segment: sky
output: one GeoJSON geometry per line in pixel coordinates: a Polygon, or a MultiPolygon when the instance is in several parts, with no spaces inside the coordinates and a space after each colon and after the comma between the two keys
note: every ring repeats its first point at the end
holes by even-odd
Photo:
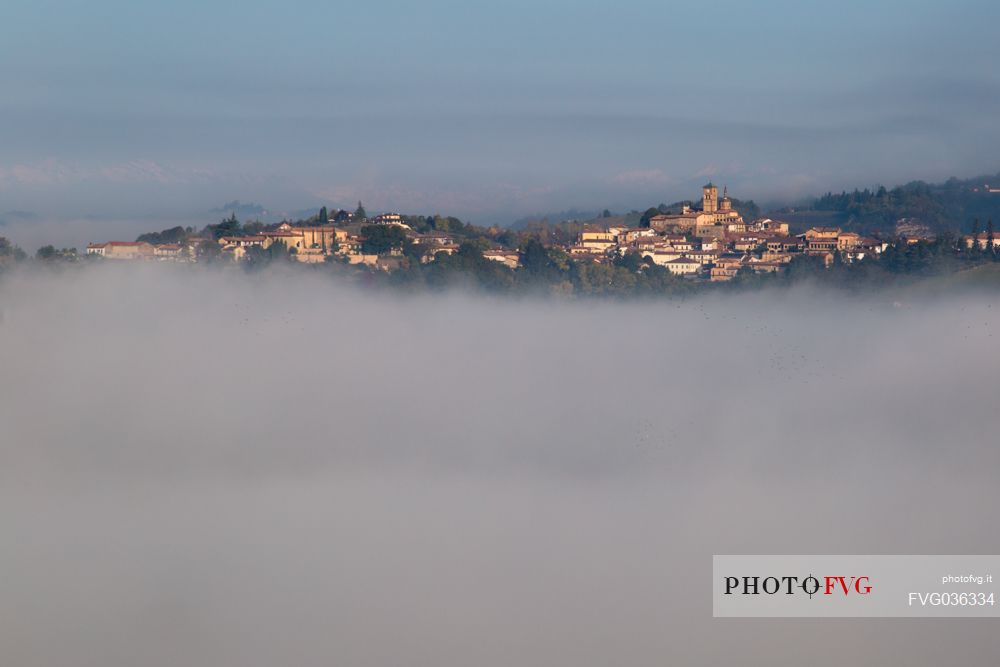
{"type": "Polygon", "coordinates": [[[145,231],[158,219],[203,224],[212,220],[210,210],[237,198],[278,212],[366,203],[368,210],[452,214],[477,223],[505,223],[526,215],[571,209],[624,211],[695,196],[707,178],[729,186],[733,196],[766,202],[799,198],[833,189],[992,173],[999,169],[996,118],[1000,116],[1000,43],[995,38],[1000,5],[986,0],[806,3],[789,0],[694,2],[557,0],[370,2],[176,0],[149,4],[118,0],[6,0],[0,8],[0,215],[6,220],[126,222],[145,231]]]}
{"type": "Polygon", "coordinates": [[[1000,331],[1000,298],[970,290],[920,298],[903,290],[847,294],[798,289],[708,295],[683,301],[584,301],[493,298],[480,294],[407,295],[353,289],[314,272],[279,274],[110,263],[50,271],[36,266],[5,273],[0,283],[0,507],[4,576],[0,578],[0,656],[4,665],[97,667],[407,665],[418,667],[745,665],[749,667],[999,664],[1000,642],[994,621],[935,619],[712,619],[712,554],[994,554],[1000,552],[995,348],[1000,331]]]}

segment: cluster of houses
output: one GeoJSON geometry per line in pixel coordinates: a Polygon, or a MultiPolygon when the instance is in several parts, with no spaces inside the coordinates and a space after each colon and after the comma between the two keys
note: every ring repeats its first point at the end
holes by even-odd
{"type": "Polygon", "coordinates": [[[710,183],[703,187],[702,207],[698,210],[685,205],[680,212],[652,216],[647,227],[613,227],[585,229],[567,250],[575,259],[607,262],[631,252],[680,276],[718,281],[732,280],[741,269],[759,273],[776,273],[784,270],[796,254],[820,255],[829,266],[837,253],[848,262],[879,253],[887,246],[886,242],[835,228],[815,227],[800,235],[790,235],[788,224],[766,218],[747,223],[735,209],[726,189],[719,200],[717,187],[710,183]]]}
{"type": "Polygon", "coordinates": [[[87,249],[86,254],[111,259],[138,260],[171,261],[190,262],[195,259],[195,245],[189,243],[179,244],[152,244],[145,242],[110,241],[103,243],[89,243],[87,249]]]}
{"type": "MultiPolygon", "coordinates": [[[[217,240],[221,257],[237,262],[245,260],[255,247],[265,252],[280,242],[294,260],[305,263],[321,263],[333,259],[349,264],[363,264],[387,270],[397,268],[403,260],[401,250],[397,248],[381,255],[363,252],[363,236],[335,224],[299,226],[283,223],[274,230],[249,235],[223,236],[217,240]]],[[[214,241],[199,237],[190,237],[182,243],[154,244],[142,241],[133,242],[115,241],[87,244],[87,254],[110,259],[186,262],[195,262],[200,253],[199,246],[214,241]]],[[[366,220],[371,224],[394,225],[402,228],[409,241],[424,252],[418,253],[422,262],[430,262],[440,253],[453,254],[460,247],[452,235],[436,231],[419,233],[411,229],[397,213],[385,213],[366,220]]],[[[519,263],[519,254],[516,250],[496,249],[483,252],[485,258],[515,269],[519,263]]]]}
{"type": "MultiPolygon", "coordinates": [[[[645,227],[611,226],[585,228],[571,245],[558,247],[575,260],[608,263],[631,252],[684,278],[728,282],[741,271],[756,273],[777,273],[785,270],[796,255],[819,255],[828,266],[838,257],[847,263],[881,253],[889,245],[886,241],[831,227],[813,227],[804,233],[791,235],[788,224],[767,218],[746,222],[734,207],[726,189],[719,198],[718,188],[711,183],[704,186],[701,208],[685,206],[679,211],[652,216],[645,227]]],[[[398,248],[382,254],[366,253],[358,224],[342,226],[332,223],[298,227],[284,222],[274,230],[241,236],[224,236],[218,239],[218,254],[235,262],[245,260],[256,248],[266,251],[279,242],[299,263],[318,263],[334,260],[392,270],[406,261],[398,248]]],[[[158,244],[116,241],[88,245],[87,253],[111,259],[192,262],[199,256],[199,245],[216,241],[191,237],[181,244],[158,244]]],[[[399,226],[418,253],[407,253],[427,263],[442,253],[452,254],[460,248],[455,237],[439,230],[420,234],[408,226],[400,214],[386,212],[365,221],[371,224],[399,226]]],[[[521,260],[517,250],[499,248],[483,251],[483,257],[515,269],[521,260]]],[[[967,237],[966,246],[1000,244],[1000,239],[967,237]]],[[[906,236],[909,243],[926,239],[922,236],[906,236]]]]}
{"type": "MultiPolygon", "coordinates": [[[[274,231],[262,232],[255,235],[238,237],[224,237],[219,240],[223,253],[230,254],[235,261],[243,260],[249,246],[257,246],[265,250],[278,241],[283,243],[297,261],[308,263],[320,263],[332,258],[351,264],[364,264],[387,270],[397,268],[402,261],[402,249],[396,248],[383,255],[363,253],[363,239],[361,235],[332,224],[300,227],[284,223],[274,231]]],[[[422,252],[418,253],[422,262],[430,262],[440,253],[452,254],[460,248],[453,235],[436,231],[421,233],[414,231],[404,222],[399,214],[387,213],[371,218],[370,223],[401,227],[409,241],[422,252]]],[[[484,252],[485,258],[516,268],[520,259],[516,251],[497,249],[484,252]]]]}

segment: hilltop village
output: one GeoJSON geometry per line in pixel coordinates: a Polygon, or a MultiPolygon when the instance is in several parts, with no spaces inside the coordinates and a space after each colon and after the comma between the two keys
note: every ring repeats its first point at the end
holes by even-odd
{"type": "Polygon", "coordinates": [[[679,212],[654,215],[648,219],[648,227],[588,229],[581,232],[576,243],[566,249],[572,257],[597,262],[607,261],[608,257],[635,253],[645,261],[665,268],[672,274],[693,280],[730,281],[742,270],[754,273],[778,273],[786,269],[796,254],[819,255],[828,266],[838,257],[849,263],[880,252],[888,245],[880,240],[835,228],[817,227],[797,235],[790,235],[788,223],[763,218],[748,222],[734,209],[726,188],[720,200],[717,186],[711,183],[704,185],[701,208],[685,205],[679,212]]]}
{"type": "MultiPolygon", "coordinates": [[[[367,217],[359,203],[358,212],[337,211],[331,219],[323,209],[314,220],[242,227],[234,217],[195,234],[192,229],[143,235],[136,241],[114,241],[88,244],[87,255],[112,260],[195,262],[204,261],[253,262],[279,254],[297,262],[312,264],[336,262],[390,272],[416,264],[429,264],[453,256],[464,248],[483,260],[512,269],[522,268],[530,251],[524,234],[466,225],[452,218],[427,218],[388,213],[367,217]]],[[[790,232],[788,223],[764,217],[747,222],[735,208],[727,190],[708,182],[702,189],[701,205],[683,205],[677,210],[645,216],[637,227],[618,224],[584,226],[570,239],[547,238],[539,240],[551,261],[567,260],[579,265],[621,265],[624,261],[637,272],[662,270],[683,281],[724,282],[743,275],[784,273],[797,257],[813,257],[827,267],[836,263],[852,263],[884,253],[890,241],[832,227],[814,227],[796,235],[790,232]]],[[[913,244],[931,241],[927,236],[918,233],[893,240],[913,244]]],[[[995,239],[982,237],[974,242],[994,247],[995,239]]]]}

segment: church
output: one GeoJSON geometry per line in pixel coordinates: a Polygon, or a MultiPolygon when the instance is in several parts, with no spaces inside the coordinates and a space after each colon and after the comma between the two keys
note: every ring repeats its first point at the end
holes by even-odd
{"type": "Polygon", "coordinates": [[[680,213],[658,215],[650,218],[650,227],[659,232],[677,232],[694,234],[695,236],[720,238],[733,226],[741,228],[743,224],[742,216],[732,208],[732,202],[728,195],[728,190],[724,188],[721,202],[718,196],[718,188],[711,182],[703,186],[702,210],[693,209],[685,205],[680,213]]]}

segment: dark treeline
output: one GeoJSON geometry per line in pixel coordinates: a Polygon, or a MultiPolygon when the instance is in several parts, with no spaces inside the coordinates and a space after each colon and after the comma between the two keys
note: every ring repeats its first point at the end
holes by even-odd
{"type": "MultiPolygon", "coordinates": [[[[516,270],[483,256],[485,251],[496,248],[495,233],[448,218],[424,218],[426,229],[453,229],[459,248],[452,254],[440,252],[430,258],[395,225],[364,225],[360,228],[367,233],[365,251],[397,259],[396,269],[388,271],[362,265],[348,266],[341,257],[331,255],[325,264],[309,265],[294,262],[288,247],[278,241],[266,249],[250,247],[240,269],[254,273],[280,262],[302,270],[325,271],[342,278],[368,286],[383,286],[412,291],[464,287],[500,293],[548,293],[562,295],[619,297],[693,294],[700,291],[727,290],[789,285],[807,281],[850,290],[873,289],[995,265],[1000,267],[1000,255],[992,243],[994,236],[992,224],[975,227],[974,237],[983,243],[968,243],[966,238],[945,232],[934,239],[914,242],[901,238],[889,242],[881,253],[848,263],[840,252],[834,252],[831,266],[821,256],[804,254],[796,256],[781,274],[756,274],[747,267],[730,282],[695,281],[676,276],[633,251],[605,263],[576,260],[560,247],[548,246],[531,233],[505,231],[511,252],[516,252],[520,263],[516,270]]],[[[39,248],[33,258],[0,236],[0,270],[24,261],[54,265],[97,259],[78,255],[74,249],[39,248]]],[[[218,263],[219,244],[203,243],[198,262],[210,265],[218,263]]],[[[985,274],[990,281],[1000,277],[1000,270],[985,274]]],[[[231,232],[236,228],[228,224],[222,227],[231,232]]]]}
{"type": "Polygon", "coordinates": [[[528,238],[519,247],[520,267],[513,269],[484,257],[485,243],[475,240],[463,242],[454,254],[439,253],[430,263],[412,262],[391,273],[369,271],[369,277],[372,282],[410,289],[472,287],[494,292],[544,292],[568,295],[574,294],[604,296],[640,296],[688,293],[695,288],[695,284],[672,275],[664,268],[641,260],[637,254],[629,253],[609,264],[575,261],[564,250],[545,246],[538,238],[528,238]]]}
{"type": "Polygon", "coordinates": [[[911,219],[935,232],[969,232],[974,220],[1000,219],[1000,192],[991,192],[989,188],[1000,189],[1000,174],[963,180],[953,178],[939,185],[916,181],[890,189],[882,186],[849,192],[828,193],[816,199],[809,208],[814,211],[828,211],[843,214],[842,226],[851,229],[880,232],[891,232],[900,219],[911,219]]]}
{"type": "MultiPolygon", "coordinates": [[[[757,286],[790,284],[804,280],[849,288],[876,287],[972,269],[998,261],[992,220],[971,220],[961,232],[974,236],[976,243],[946,228],[933,238],[917,241],[873,231],[888,242],[882,252],[849,262],[842,253],[834,251],[831,264],[822,257],[805,254],[794,257],[785,270],[775,274],[756,274],[747,266],[731,281],[718,283],[681,278],[632,251],[599,264],[589,259],[575,259],[562,247],[572,243],[586,223],[575,221],[530,223],[519,229],[477,226],[450,216],[402,215],[401,220],[416,234],[446,236],[458,247],[454,253],[437,252],[397,225],[371,223],[360,201],[354,212],[319,210],[313,217],[286,223],[295,226],[335,223],[360,239],[360,252],[385,258],[392,268],[349,265],[345,255],[330,254],[323,265],[304,265],[291,261],[294,250],[279,241],[266,248],[249,246],[241,268],[255,272],[280,261],[307,270],[327,270],[369,285],[382,285],[413,290],[465,286],[496,292],[544,292],[579,295],[618,296],[687,294],[695,291],[737,289],[757,286]],[[484,257],[485,252],[498,250],[517,255],[517,269],[484,257]]],[[[941,211],[943,191],[956,198],[971,197],[1000,203],[1000,195],[984,191],[972,192],[969,185],[953,179],[943,186],[912,184],[891,190],[880,188],[818,197],[814,206],[865,218],[877,215],[884,225],[901,211],[941,211]]],[[[276,229],[283,223],[241,222],[234,214],[200,228],[178,226],[140,235],[137,240],[155,244],[191,244],[199,264],[232,263],[223,254],[218,240],[224,237],[246,236],[276,229]]],[[[0,270],[23,261],[52,264],[102,260],[70,248],[42,247],[32,256],[0,236],[0,270]]],[[[600,216],[608,225],[626,221],[641,225],[644,218],[681,208],[684,201],[618,217],[606,210],[600,216]]],[[[760,214],[754,202],[739,202],[747,218],[760,214]]]]}
{"type": "MultiPolygon", "coordinates": [[[[822,256],[802,254],[795,257],[784,272],[772,274],[756,274],[747,267],[729,282],[692,281],[676,276],[634,253],[628,253],[608,264],[574,260],[562,250],[546,246],[536,239],[528,239],[519,249],[521,267],[512,269],[483,257],[481,243],[465,242],[453,256],[442,253],[427,264],[412,262],[391,273],[370,269],[362,270],[364,284],[405,288],[409,290],[448,288],[457,286],[478,288],[493,292],[535,293],[540,292],[562,295],[618,297],[687,295],[708,291],[728,291],[793,285],[806,282],[851,291],[871,290],[913,283],[923,279],[1000,266],[1000,253],[986,248],[968,247],[960,238],[946,234],[934,239],[912,243],[902,239],[890,241],[882,253],[851,262],[845,261],[842,254],[834,252],[832,265],[827,265],[822,256]]],[[[983,272],[983,281],[1000,281],[1000,271],[983,272]]]]}

